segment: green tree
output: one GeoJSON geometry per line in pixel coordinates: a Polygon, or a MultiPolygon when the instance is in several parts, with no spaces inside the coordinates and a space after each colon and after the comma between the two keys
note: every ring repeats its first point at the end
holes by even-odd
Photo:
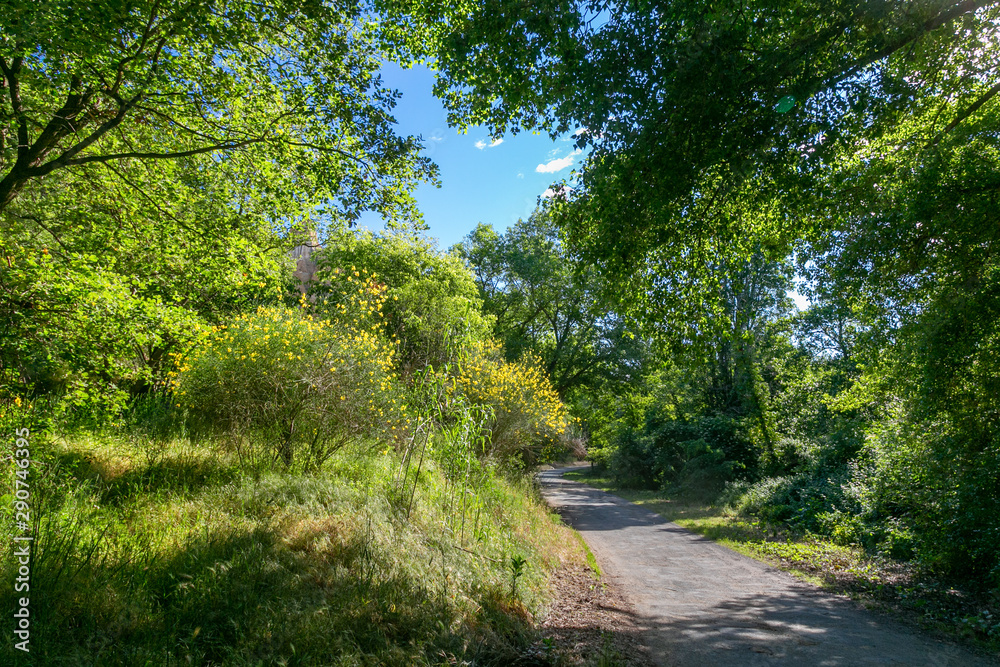
{"type": "Polygon", "coordinates": [[[324,214],[350,222],[370,207],[391,219],[415,216],[410,188],[415,181],[435,175],[429,160],[418,156],[420,140],[396,136],[390,113],[397,94],[382,87],[377,74],[381,56],[406,50],[399,36],[383,29],[375,5],[280,1],[275,3],[172,2],[94,3],[75,5],[57,1],[31,2],[5,0],[0,7],[5,26],[0,36],[0,70],[4,90],[0,114],[0,211],[7,207],[26,186],[57,172],[93,164],[118,164],[126,160],[161,161],[208,154],[221,163],[250,154],[249,166],[275,192],[290,188],[296,198],[322,207],[324,214]]]}
{"type": "Polygon", "coordinates": [[[592,268],[575,265],[561,241],[557,230],[546,210],[540,209],[526,220],[520,220],[501,237],[489,226],[480,224],[456,249],[473,269],[487,312],[496,318],[495,334],[503,343],[508,359],[518,359],[527,351],[539,355],[556,390],[563,396],[580,387],[596,387],[602,383],[626,380],[637,373],[642,363],[645,346],[609,306],[604,292],[605,286],[592,268]]]}
{"type": "MultiPolygon", "coordinates": [[[[7,385],[23,394],[77,397],[94,406],[147,390],[161,379],[168,351],[189,336],[196,322],[213,322],[250,304],[279,301],[291,274],[286,248],[293,244],[291,230],[281,230],[268,201],[254,199],[231,171],[198,157],[164,163],[154,170],[139,162],[122,163],[111,172],[106,165],[89,165],[55,175],[27,190],[0,215],[0,363],[7,385]],[[205,221],[212,221],[213,230],[205,230],[205,221]]],[[[77,400],[73,410],[86,413],[77,400]]]]}
{"type": "Polygon", "coordinates": [[[401,32],[384,16],[394,8],[368,4],[169,2],[108,3],[18,2],[0,1],[0,201],[0,369],[5,387],[16,393],[65,397],[62,403],[80,414],[85,404],[112,406],[160,381],[166,352],[186,338],[197,321],[215,322],[252,304],[278,301],[289,276],[287,251],[316,219],[332,227],[352,223],[363,210],[375,210],[391,221],[417,218],[411,191],[417,181],[435,178],[435,166],[419,155],[420,139],[397,136],[391,112],[398,94],[383,87],[377,73],[385,57],[407,60],[420,40],[416,30],[401,32]]]}

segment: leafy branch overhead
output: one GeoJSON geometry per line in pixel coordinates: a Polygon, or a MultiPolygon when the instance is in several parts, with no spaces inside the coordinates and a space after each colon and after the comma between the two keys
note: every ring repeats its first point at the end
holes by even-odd
{"type": "Polygon", "coordinates": [[[5,26],[0,37],[0,70],[3,88],[0,103],[0,211],[7,207],[25,187],[56,172],[94,163],[111,164],[127,160],[174,160],[207,154],[220,163],[241,152],[261,156],[255,169],[278,164],[298,175],[301,196],[330,205],[324,212],[351,223],[364,209],[375,209],[392,219],[416,216],[410,190],[413,183],[436,176],[435,166],[419,154],[419,139],[395,135],[391,113],[398,94],[383,87],[378,76],[381,54],[392,45],[369,6],[280,0],[272,3],[189,1],[113,3],[17,2],[5,0],[0,6],[5,26]]]}
{"type": "MultiPolygon", "coordinates": [[[[515,0],[493,0],[465,19],[443,54],[438,89],[457,124],[487,123],[493,135],[540,128],[556,135],[578,128],[577,145],[592,148],[572,197],[586,206],[586,214],[564,217],[575,247],[589,259],[628,277],[637,261],[670,245],[688,246],[691,238],[740,233],[715,217],[718,211],[749,189],[766,198],[790,181],[819,171],[841,152],[918,116],[924,119],[902,140],[927,147],[986,110],[995,99],[1000,51],[996,47],[1000,4],[994,0],[887,2],[792,0],[786,2],[708,1],[601,2],[553,0],[527,5],[515,0]]],[[[800,220],[776,220],[785,229],[802,225],[800,220]]]]}

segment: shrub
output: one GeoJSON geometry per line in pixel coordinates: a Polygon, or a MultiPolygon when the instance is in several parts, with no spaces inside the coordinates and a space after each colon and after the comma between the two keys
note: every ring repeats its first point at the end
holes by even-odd
{"type": "Polygon", "coordinates": [[[666,485],[671,492],[688,497],[713,498],[721,491],[727,481],[733,477],[737,463],[727,459],[724,451],[700,438],[695,440],[688,440],[680,443],[681,449],[682,464],[666,485]]]}
{"type": "Polygon", "coordinates": [[[899,408],[872,430],[853,475],[852,483],[856,487],[864,518],[876,535],[880,550],[906,554],[910,552],[923,563],[940,572],[960,576],[978,576],[1000,587],[1000,499],[997,494],[1000,482],[1000,437],[972,444],[955,423],[946,418],[916,420],[899,408]]]}
{"type": "Polygon", "coordinates": [[[704,417],[689,421],[665,418],[657,407],[647,410],[642,428],[623,426],[612,439],[612,451],[609,462],[612,473],[621,485],[628,487],[654,489],[664,487],[675,493],[707,497],[717,494],[727,482],[744,469],[742,462],[734,458],[746,450],[746,443],[737,430],[737,421],[723,417],[704,417]]]}
{"type": "Polygon", "coordinates": [[[859,505],[850,488],[848,470],[844,467],[806,472],[788,476],[768,477],[755,482],[744,481],[729,483],[719,501],[732,507],[742,514],[755,517],[772,524],[785,526],[800,532],[810,532],[829,536],[841,544],[860,544],[868,547],[873,546],[870,530],[858,515],[859,505]]]}
{"type": "Polygon", "coordinates": [[[203,329],[193,346],[177,359],[177,370],[173,372],[172,387],[176,405],[188,409],[193,429],[228,433],[242,455],[253,456],[255,439],[262,441],[265,451],[288,467],[300,454],[306,467],[317,466],[354,436],[378,433],[401,440],[407,426],[406,405],[393,370],[394,350],[370,325],[370,320],[378,311],[384,291],[371,281],[361,281],[338,322],[316,319],[303,308],[264,308],[239,316],[226,325],[203,329]]]}
{"type": "Polygon", "coordinates": [[[569,423],[567,410],[542,369],[537,359],[529,356],[517,362],[504,362],[499,345],[494,341],[476,341],[465,349],[461,361],[456,368],[451,390],[459,392],[471,402],[491,408],[489,454],[507,460],[518,458],[528,464],[535,463],[546,444],[551,447],[553,439],[558,439],[566,433],[569,423]]]}
{"type": "Polygon", "coordinates": [[[380,233],[343,231],[330,237],[326,247],[316,255],[319,266],[316,282],[310,286],[310,295],[321,305],[339,303],[348,285],[341,279],[345,275],[372,275],[385,285],[387,299],[384,305],[384,327],[399,342],[398,364],[406,376],[429,365],[440,367],[455,359],[457,351],[470,341],[481,339],[489,335],[490,321],[482,315],[482,303],[472,273],[457,256],[439,251],[431,242],[406,233],[390,232],[380,233]]]}
{"type": "Polygon", "coordinates": [[[662,484],[662,470],[657,464],[657,449],[655,440],[638,429],[624,427],[615,436],[607,458],[612,475],[619,484],[626,488],[656,489],[662,484]]]}

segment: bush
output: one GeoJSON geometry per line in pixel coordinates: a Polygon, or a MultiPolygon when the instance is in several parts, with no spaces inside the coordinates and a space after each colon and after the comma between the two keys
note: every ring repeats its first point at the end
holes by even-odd
{"type": "Polygon", "coordinates": [[[857,490],[864,518],[877,534],[880,549],[904,553],[910,551],[923,563],[940,572],[960,576],[977,576],[991,581],[993,586],[1000,586],[1000,499],[997,494],[1000,482],[1000,436],[981,443],[971,443],[963,432],[947,418],[916,420],[899,410],[871,432],[852,480],[857,490]]]}
{"type": "Polygon", "coordinates": [[[669,491],[682,496],[690,497],[713,498],[721,491],[727,481],[732,478],[737,465],[734,461],[728,460],[723,450],[710,444],[703,439],[680,442],[683,464],[666,486],[669,491]]]}
{"type": "Polygon", "coordinates": [[[489,454],[504,460],[519,459],[527,464],[535,463],[546,446],[553,449],[553,442],[566,434],[569,423],[568,412],[536,359],[529,356],[517,362],[504,362],[499,345],[493,341],[478,341],[467,347],[455,371],[451,390],[465,396],[471,403],[486,406],[491,409],[489,454]]]}
{"type": "Polygon", "coordinates": [[[288,467],[300,456],[305,467],[316,467],[353,437],[378,433],[400,441],[408,426],[407,407],[393,369],[394,349],[371,327],[371,318],[377,314],[385,291],[370,281],[358,281],[353,300],[344,304],[343,317],[334,322],[317,319],[301,308],[260,308],[255,312],[238,316],[228,324],[204,329],[188,351],[177,357],[177,370],[173,372],[172,387],[176,405],[188,410],[193,430],[227,433],[243,457],[253,460],[258,439],[267,455],[288,467]]]}
{"type": "Polygon", "coordinates": [[[662,469],[657,460],[658,447],[654,438],[642,435],[640,429],[624,428],[615,437],[607,459],[612,476],[622,486],[626,488],[657,489],[662,485],[662,469]]]}
{"type": "Polygon", "coordinates": [[[857,518],[858,504],[848,489],[849,474],[846,468],[777,477],[770,477],[754,482],[745,481],[728,484],[719,500],[745,515],[753,516],[775,525],[783,525],[794,530],[829,535],[842,544],[863,543],[865,528],[857,518]]]}
{"type": "Polygon", "coordinates": [[[623,427],[613,439],[613,452],[609,458],[611,471],[620,484],[627,487],[652,489],[665,488],[675,493],[707,497],[717,494],[729,480],[745,469],[745,465],[737,458],[749,448],[737,430],[738,422],[724,417],[704,417],[690,421],[666,418],[662,419],[655,408],[647,412],[645,424],[640,428],[623,427]]]}
{"type": "Polygon", "coordinates": [[[456,358],[458,352],[464,345],[487,336],[492,324],[482,315],[482,303],[472,274],[457,256],[438,251],[432,242],[403,233],[380,233],[343,231],[329,237],[326,248],[316,254],[319,267],[316,282],[310,286],[310,294],[320,307],[336,308],[350,288],[344,277],[369,275],[385,285],[387,299],[383,307],[385,329],[399,344],[397,362],[405,376],[431,365],[439,368],[456,358]]]}

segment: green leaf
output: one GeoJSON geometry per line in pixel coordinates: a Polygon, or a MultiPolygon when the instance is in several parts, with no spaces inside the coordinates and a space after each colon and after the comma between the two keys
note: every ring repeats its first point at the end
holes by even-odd
{"type": "Polygon", "coordinates": [[[779,113],[785,113],[791,110],[796,104],[795,96],[787,95],[780,99],[775,109],[779,113]]]}

